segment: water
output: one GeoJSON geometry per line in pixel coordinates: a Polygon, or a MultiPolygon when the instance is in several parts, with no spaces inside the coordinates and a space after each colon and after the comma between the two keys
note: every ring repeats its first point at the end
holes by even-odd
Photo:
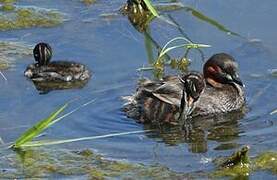
{"type": "MultiPolygon", "coordinates": [[[[147,64],[147,57],[144,45],[143,35],[138,32],[131,26],[126,17],[120,15],[108,20],[98,15],[115,11],[125,2],[120,0],[106,1],[99,0],[95,5],[85,6],[77,0],[43,1],[22,0],[17,5],[31,5],[45,8],[56,9],[67,14],[70,20],[59,26],[52,28],[37,28],[0,32],[0,40],[12,39],[18,41],[22,41],[33,45],[40,41],[44,41],[50,43],[54,52],[53,59],[72,60],[86,64],[93,71],[93,77],[84,88],[75,90],[53,91],[45,95],[40,95],[31,82],[22,75],[26,66],[33,62],[32,56],[18,60],[16,66],[10,70],[4,71],[8,81],[0,80],[1,87],[0,92],[0,137],[6,142],[14,141],[25,129],[46,116],[57,107],[70,100],[78,98],[76,102],[71,105],[70,109],[94,98],[96,102],[84,108],[50,128],[44,136],[48,138],[71,138],[153,128],[146,125],[138,124],[131,119],[126,118],[120,110],[123,104],[121,96],[128,95],[134,92],[136,88],[136,83],[141,74],[135,70],[147,64]]],[[[196,42],[209,44],[213,47],[204,50],[205,59],[217,52],[226,52],[232,54],[239,62],[241,78],[246,86],[246,93],[249,112],[243,117],[227,118],[228,122],[218,122],[208,121],[196,126],[188,136],[177,129],[166,129],[159,133],[148,133],[110,138],[93,141],[62,145],[68,149],[85,148],[91,148],[109,158],[116,159],[122,159],[135,163],[154,164],[158,163],[178,172],[192,172],[198,170],[208,170],[214,167],[210,160],[218,156],[230,154],[236,148],[242,145],[247,145],[251,146],[250,155],[254,156],[266,150],[277,150],[277,131],[276,114],[269,114],[277,108],[276,99],[277,86],[275,77],[270,74],[270,70],[277,68],[277,41],[276,37],[277,27],[274,23],[277,13],[275,9],[277,2],[272,0],[266,2],[255,0],[234,1],[218,1],[182,0],[185,5],[191,6],[243,36],[244,38],[229,35],[184,11],[176,11],[170,13],[185,30],[189,37],[196,42]]],[[[161,21],[157,20],[152,23],[152,36],[161,44],[178,35],[178,31],[171,26],[161,21]]],[[[201,70],[202,62],[198,53],[193,53],[191,69],[201,70]]],[[[265,177],[272,178],[270,173],[253,173],[252,177],[265,177]]]]}

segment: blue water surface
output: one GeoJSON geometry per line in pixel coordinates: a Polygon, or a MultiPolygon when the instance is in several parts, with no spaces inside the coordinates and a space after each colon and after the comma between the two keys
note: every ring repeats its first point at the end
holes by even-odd
{"type": "MultiPolygon", "coordinates": [[[[14,141],[20,134],[37,121],[45,117],[58,107],[68,101],[77,98],[70,106],[68,111],[94,98],[96,101],[51,127],[43,136],[48,139],[61,139],[100,135],[111,133],[141,130],[151,128],[127,118],[121,110],[123,103],[121,97],[135,92],[137,81],[142,74],[136,69],[148,64],[143,35],[135,30],[126,17],[119,15],[109,19],[99,15],[106,13],[116,12],[125,1],[121,0],[106,1],[100,0],[90,6],[86,6],[77,0],[35,0],[23,0],[16,4],[21,5],[29,5],[58,10],[66,14],[69,19],[61,25],[51,28],[35,28],[0,32],[0,40],[7,40],[11,39],[33,45],[41,41],[50,43],[54,52],[53,59],[58,60],[72,60],[86,64],[93,73],[93,77],[85,87],[81,89],[54,91],[41,95],[30,81],[23,76],[24,68],[34,60],[31,56],[17,60],[16,66],[3,72],[9,81],[0,80],[0,136],[6,142],[14,141]]],[[[277,79],[270,72],[277,67],[277,27],[276,23],[277,11],[277,1],[273,0],[262,1],[258,0],[230,0],[226,1],[218,0],[180,0],[184,5],[192,7],[219,22],[234,32],[239,33],[242,37],[234,36],[220,30],[214,26],[193,16],[190,12],[182,10],[170,12],[191,39],[196,42],[208,44],[213,47],[203,50],[206,59],[214,53],[225,52],[232,54],[239,64],[241,78],[246,86],[246,93],[248,105],[248,111],[245,116],[234,122],[216,126],[207,122],[207,127],[202,127],[201,132],[195,132],[196,140],[186,138],[177,132],[145,133],[67,144],[62,146],[71,149],[91,148],[109,158],[126,160],[130,162],[149,164],[160,164],[178,172],[192,172],[198,170],[210,170],[213,166],[210,160],[220,155],[228,155],[243,144],[251,146],[250,155],[254,156],[266,150],[277,150],[277,123],[276,114],[269,114],[277,108],[277,79]]],[[[151,25],[152,36],[162,45],[173,37],[180,36],[179,32],[175,28],[160,20],[155,20],[151,25]]],[[[192,62],[190,69],[201,71],[203,63],[198,53],[194,51],[191,55],[192,62]]],[[[263,172],[265,174],[254,173],[252,177],[273,177],[263,172]]]]}

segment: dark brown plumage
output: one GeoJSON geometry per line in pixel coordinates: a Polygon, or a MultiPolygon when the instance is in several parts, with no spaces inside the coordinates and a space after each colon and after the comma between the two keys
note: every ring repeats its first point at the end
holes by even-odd
{"type": "Polygon", "coordinates": [[[38,43],[35,47],[33,51],[34,56],[35,60],[38,63],[31,64],[27,67],[24,73],[24,75],[34,81],[39,82],[44,82],[57,81],[64,82],[81,81],[85,81],[89,79],[90,77],[90,72],[86,66],[82,64],[70,61],[56,61],[50,62],[52,55],[52,50],[49,44],[45,43],[38,43]]]}
{"type": "Polygon", "coordinates": [[[188,114],[192,112],[197,101],[205,86],[205,83],[202,75],[196,72],[191,72],[181,77],[177,76],[168,76],[159,81],[152,81],[147,79],[140,82],[136,94],[132,96],[124,97],[128,101],[124,109],[128,116],[136,119],[140,122],[151,122],[174,123],[177,121],[186,119],[188,114]]]}
{"type": "Polygon", "coordinates": [[[219,113],[225,113],[239,110],[244,106],[245,102],[243,84],[238,75],[237,63],[235,62],[234,58],[227,54],[223,53],[219,53],[212,56],[205,64],[203,68],[204,79],[199,73],[192,72],[183,77],[184,82],[181,82],[177,76],[168,76],[159,81],[144,80],[139,85],[137,91],[133,96],[125,97],[127,101],[126,105],[123,107],[128,117],[136,119],[141,122],[173,122],[179,119],[180,115],[184,119],[191,117],[211,115],[215,115],[219,113]],[[192,78],[193,74],[197,74],[198,78],[192,78]],[[206,86],[202,85],[206,83],[206,86]]]}

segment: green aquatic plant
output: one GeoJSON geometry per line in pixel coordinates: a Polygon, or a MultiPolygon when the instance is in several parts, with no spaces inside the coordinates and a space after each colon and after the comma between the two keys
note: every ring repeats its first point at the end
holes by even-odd
{"type": "Polygon", "coordinates": [[[151,12],[153,16],[158,17],[159,16],[158,12],[153,5],[152,6],[151,0],[143,0],[150,12],[151,12]]]}
{"type": "Polygon", "coordinates": [[[10,3],[5,3],[7,4],[3,4],[0,9],[0,10],[5,11],[12,11],[16,9],[14,8],[16,8],[14,4],[10,3]]]}
{"type": "Polygon", "coordinates": [[[182,10],[185,6],[180,2],[168,1],[170,2],[166,1],[168,2],[158,2],[154,4],[155,9],[158,11],[163,12],[168,12],[182,10]]]}
{"type": "Polygon", "coordinates": [[[77,142],[79,141],[92,140],[105,138],[118,136],[134,134],[148,132],[152,131],[150,130],[145,130],[143,131],[134,131],[118,133],[114,133],[103,135],[96,136],[84,137],[71,139],[59,140],[41,140],[28,142],[23,145],[20,146],[22,147],[34,147],[38,146],[55,145],[67,143],[77,142]]]}
{"type": "Polygon", "coordinates": [[[9,67],[9,63],[5,60],[1,59],[0,62],[0,68],[1,70],[6,69],[10,68],[9,67]]]}
{"type": "Polygon", "coordinates": [[[86,5],[90,5],[96,2],[96,0],[82,0],[80,1],[86,5]]]}
{"type": "Polygon", "coordinates": [[[235,152],[230,156],[226,157],[219,157],[214,160],[214,162],[216,165],[218,169],[214,172],[212,174],[213,177],[221,177],[225,176],[238,177],[248,177],[251,171],[249,156],[248,157],[249,146],[244,146],[239,150],[235,152]]]}
{"type": "Polygon", "coordinates": [[[18,0],[0,0],[0,3],[5,3],[3,4],[8,3],[13,3],[17,1],[18,0]]]}
{"type": "Polygon", "coordinates": [[[94,100],[92,100],[88,102],[61,116],[57,118],[58,115],[63,112],[68,105],[68,103],[67,103],[59,108],[48,116],[48,117],[43,119],[30,128],[19,137],[10,147],[16,150],[21,149],[25,147],[34,147],[39,146],[54,145],[66,143],[88,140],[100,139],[110,137],[126,135],[133,134],[148,132],[152,131],[151,130],[145,131],[135,131],[127,132],[113,133],[104,135],[96,136],[85,137],[69,139],[61,140],[37,140],[33,141],[33,139],[37,137],[44,131],[51,126],[56,123],[75,112],[81,108],[86,106],[94,102],[94,100]]]}
{"type": "Polygon", "coordinates": [[[157,16],[158,16],[156,11],[153,11],[153,9],[155,10],[149,1],[148,3],[150,3],[148,7],[143,0],[129,0],[131,1],[127,1],[127,2],[120,10],[122,14],[127,16],[131,24],[140,32],[145,32],[149,25],[152,20],[157,16]],[[150,11],[149,7],[151,8],[153,12],[150,11]],[[152,14],[154,13],[155,15],[152,14]]]}
{"type": "Polygon", "coordinates": [[[248,178],[251,173],[259,171],[265,171],[265,170],[274,174],[277,175],[277,153],[275,152],[263,152],[254,157],[250,158],[248,154],[249,148],[248,146],[244,146],[239,150],[231,155],[232,156],[224,157],[217,157],[214,161],[214,162],[217,167],[217,169],[210,173],[209,177],[213,179],[216,177],[232,177],[238,179],[244,178],[248,178]]]}
{"type": "MultiPolygon", "coordinates": [[[[216,20],[208,16],[196,9],[188,6],[185,6],[183,3],[179,2],[169,2],[165,3],[157,3],[151,6],[157,12],[158,10],[163,11],[181,10],[183,9],[187,12],[189,12],[195,17],[200,20],[205,22],[215,27],[221,31],[226,33],[229,35],[238,36],[243,38],[245,38],[238,33],[237,33],[229,29],[225,26],[216,20]]],[[[172,22],[171,20],[162,15],[154,15],[163,21],[171,25],[176,26],[176,23],[172,22]]]]}
{"type": "Polygon", "coordinates": [[[191,12],[192,15],[197,18],[205,22],[206,22],[211,25],[216,27],[217,28],[221,31],[228,33],[226,34],[242,37],[241,35],[237,33],[230,30],[220,23],[213,19],[205,15],[199,11],[191,7],[184,7],[185,11],[190,12],[191,12]]]}
{"type": "Polygon", "coordinates": [[[156,61],[153,65],[154,68],[160,71],[164,71],[165,64],[166,65],[172,65],[170,66],[174,68],[178,67],[179,70],[186,70],[186,67],[189,65],[188,54],[191,49],[197,49],[211,47],[210,45],[204,44],[200,44],[194,43],[188,39],[184,37],[177,37],[168,41],[164,46],[159,53],[158,57],[156,61]],[[183,57],[182,57],[178,60],[175,59],[165,60],[164,56],[168,53],[176,49],[180,49],[180,48],[185,50],[184,53],[183,57]]]}
{"type": "Polygon", "coordinates": [[[277,153],[275,152],[264,152],[258,155],[258,156],[254,158],[254,165],[256,169],[263,170],[267,170],[271,172],[276,175],[277,175],[277,153]]]}
{"type": "Polygon", "coordinates": [[[159,78],[163,76],[164,70],[166,66],[170,66],[172,69],[176,69],[182,71],[180,72],[185,72],[190,64],[190,61],[188,57],[190,50],[195,49],[201,52],[202,54],[201,48],[206,48],[212,46],[205,44],[200,44],[192,42],[190,39],[185,36],[181,37],[177,37],[170,40],[162,47],[151,37],[150,31],[146,31],[145,33],[144,31],[145,47],[148,58],[148,61],[150,65],[151,66],[144,66],[136,70],[141,71],[145,71],[152,70],[156,78],[159,78]],[[168,53],[176,49],[185,49],[183,57],[175,58],[170,57],[168,53]],[[153,53],[153,44],[158,51],[159,52],[157,58],[154,58],[153,53]]]}
{"type": "Polygon", "coordinates": [[[140,164],[136,164],[124,161],[113,160],[107,159],[100,155],[95,153],[89,149],[79,150],[75,151],[73,150],[45,148],[34,148],[18,151],[15,153],[7,154],[0,157],[0,177],[6,179],[6,178],[13,179],[24,178],[22,179],[41,177],[53,179],[53,176],[63,178],[68,178],[73,177],[78,178],[85,177],[88,179],[173,179],[183,179],[188,176],[184,173],[178,173],[160,165],[147,166],[140,164]]]}
{"type": "Polygon", "coordinates": [[[16,59],[32,55],[32,50],[31,46],[27,44],[22,42],[4,41],[0,41],[0,70],[4,70],[9,68],[10,67],[15,64],[16,59]]]}
{"type": "MultiPolygon", "coordinates": [[[[178,173],[158,164],[150,166],[145,165],[107,159],[89,149],[78,150],[74,150],[51,148],[27,148],[18,150],[14,153],[9,150],[0,149],[0,177],[3,178],[15,179],[19,178],[32,178],[39,177],[50,178],[54,175],[57,177],[66,177],[64,178],[76,177],[76,178],[85,176],[92,179],[107,179],[111,178],[118,179],[130,178],[137,179],[202,179],[229,178],[247,178],[252,173],[260,171],[267,171],[276,174],[277,160],[277,152],[264,152],[252,158],[250,162],[246,162],[242,167],[240,163],[227,167],[218,166],[215,170],[209,171],[199,171],[187,173],[178,173]]],[[[224,158],[223,163],[227,159],[235,156],[231,155],[231,156],[224,158]]]]}
{"type": "Polygon", "coordinates": [[[59,11],[40,8],[30,7],[17,7],[13,9],[10,7],[5,7],[10,11],[4,11],[0,12],[0,31],[4,31],[8,30],[19,29],[35,27],[51,27],[56,26],[64,22],[65,20],[65,15],[59,12],[59,11]]]}
{"type": "Polygon", "coordinates": [[[76,108],[60,117],[56,118],[61,112],[63,112],[68,105],[68,103],[65,104],[49,115],[48,117],[43,119],[37,123],[32,127],[22,134],[10,147],[14,149],[19,149],[26,146],[30,147],[35,146],[40,146],[45,145],[43,144],[47,142],[40,142],[40,143],[31,141],[36,137],[38,137],[41,133],[54,124],[58,122],[64,118],[70,115],[75,112],[81,108],[86,106],[94,102],[94,100],[92,100],[76,108]]]}
{"type": "Polygon", "coordinates": [[[235,152],[230,156],[224,159],[218,166],[221,168],[231,168],[235,166],[243,167],[244,166],[249,166],[249,162],[248,152],[250,148],[248,147],[250,146],[243,146],[239,151],[235,152]]]}
{"type": "Polygon", "coordinates": [[[174,38],[167,42],[162,49],[159,54],[158,59],[158,60],[162,58],[165,54],[175,49],[181,48],[190,49],[195,49],[211,47],[210,45],[202,44],[197,44],[192,42],[186,38],[184,37],[178,37],[174,38]],[[168,46],[173,43],[180,40],[181,40],[185,43],[176,44],[178,45],[168,46]]]}
{"type": "Polygon", "coordinates": [[[151,37],[149,35],[151,34],[151,30],[150,27],[148,27],[145,32],[144,35],[144,43],[148,59],[149,64],[152,64],[154,60],[153,47],[152,40],[151,42],[151,37]]]}
{"type": "Polygon", "coordinates": [[[30,142],[29,143],[42,132],[56,122],[62,119],[63,118],[56,119],[56,118],[60,113],[64,111],[64,109],[69,105],[67,104],[64,105],[54,112],[48,117],[40,121],[21,135],[12,146],[12,148],[17,149],[23,147],[26,143],[30,142]]]}

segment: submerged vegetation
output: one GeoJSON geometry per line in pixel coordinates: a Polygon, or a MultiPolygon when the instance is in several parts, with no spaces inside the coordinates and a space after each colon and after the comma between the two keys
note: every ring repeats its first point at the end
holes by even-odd
{"type": "Polygon", "coordinates": [[[29,149],[22,151],[17,151],[17,154],[8,154],[10,155],[0,157],[0,167],[5,168],[0,170],[0,177],[3,178],[37,178],[42,177],[46,178],[57,177],[80,177],[84,176],[90,179],[96,179],[117,178],[121,179],[126,178],[136,179],[153,178],[163,179],[174,178],[185,178],[186,174],[177,173],[172,171],[165,167],[159,166],[145,166],[126,162],[109,160],[103,158],[103,156],[96,154],[90,150],[74,151],[50,149],[43,149],[29,149]]]}
{"type": "Polygon", "coordinates": [[[8,30],[19,29],[35,27],[51,27],[56,26],[64,22],[65,20],[65,15],[60,12],[56,10],[52,10],[35,7],[30,7],[16,6],[10,3],[6,3],[1,6],[0,17],[0,31],[4,31],[8,30]]]}
{"type": "Polygon", "coordinates": [[[16,59],[21,58],[25,56],[30,56],[32,53],[32,48],[28,45],[26,43],[20,42],[4,41],[0,41],[0,70],[6,69],[10,67],[14,64],[16,59]]]}
{"type": "Polygon", "coordinates": [[[223,158],[220,165],[216,170],[208,172],[204,172],[178,173],[158,164],[150,166],[121,161],[109,160],[100,155],[95,153],[89,149],[75,151],[71,151],[63,149],[53,149],[49,148],[45,149],[41,148],[28,148],[23,150],[16,150],[16,153],[4,152],[0,148],[0,154],[4,153],[5,155],[0,155],[0,178],[29,178],[42,177],[46,178],[57,177],[82,177],[84,176],[91,179],[96,179],[117,178],[121,179],[125,178],[138,179],[150,178],[153,179],[167,179],[202,178],[231,177],[235,178],[248,177],[254,172],[266,170],[274,174],[277,174],[277,152],[265,152],[249,160],[245,161],[248,157],[247,153],[242,156],[237,155],[243,151],[243,149],[235,153],[229,157],[223,158]],[[227,167],[220,166],[227,160],[234,159],[232,158],[236,157],[234,162],[239,162],[227,167]]]}
{"type": "Polygon", "coordinates": [[[225,177],[246,178],[250,176],[252,172],[262,171],[266,170],[276,175],[277,175],[277,153],[275,152],[264,152],[260,154],[255,157],[251,158],[248,155],[249,147],[245,146],[238,151],[232,154],[231,156],[223,158],[223,157],[216,158],[215,163],[218,167],[218,169],[211,173],[212,178],[213,177],[225,177]]]}
{"type": "Polygon", "coordinates": [[[81,0],[81,2],[87,5],[90,5],[96,2],[96,0],[81,0]]]}
{"type": "MultiPolygon", "coordinates": [[[[148,55],[149,63],[151,67],[143,67],[138,70],[153,70],[156,77],[160,78],[164,74],[164,70],[166,65],[170,65],[172,69],[177,69],[183,72],[187,71],[187,68],[190,63],[188,56],[191,49],[198,49],[203,48],[210,47],[210,45],[203,44],[199,44],[195,43],[188,38],[182,30],[182,29],[173,19],[169,19],[165,16],[159,14],[159,13],[149,0],[130,0],[121,8],[121,12],[128,17],[130,22],[139,32],[144,33],[146,50],[148,55]],[[178,29],[183,36],[184,37],[177,37],[173,38],[166,43],[163,48],[153,39],[151,35],[149,26],[152,20],[157,17],[162,20],[178,29]],[[168,53],[176,49],[184,49],[184,56],[177,58],[171,58],[168,53]],[[152,49],[153,45],[154,44],[158,51],[158,55],[157,58],[154,58],[152,49]]],[[[167,7],[163,5],[159,4],[159,7],[167,7]]],[[[173,9],[175,8],[176,4],[173,4],[173,9]]],[[[170,7],[172,6],[170,5],[167,6],[170,7]]]]}
{"type": "Polygon", "coordinates": [[[250,171],[250,161],[248,155],[249,147],[247,146],[243,147],[238,151],[232,154],[231,156],[227,157],[219,157],[214,160],[214,161],[218,168],[213,175],[218,176],[248,176],[250,171]]]}

